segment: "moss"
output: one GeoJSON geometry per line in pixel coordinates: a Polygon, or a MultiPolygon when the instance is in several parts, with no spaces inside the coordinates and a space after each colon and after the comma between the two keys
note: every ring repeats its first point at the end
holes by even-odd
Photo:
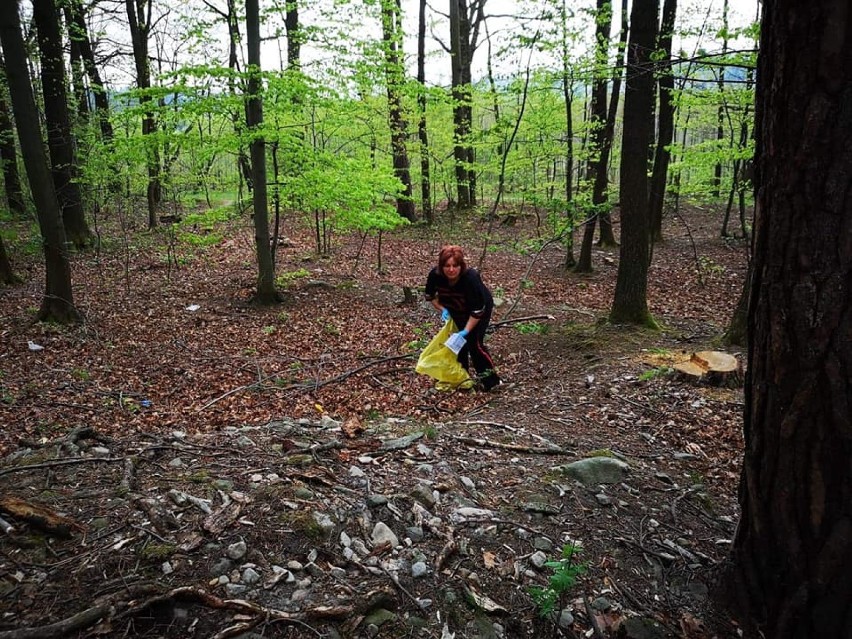
{"type": "Polygon", "coordinates": [[[176,552],[177,548],[174,544],[166,543],[149,543],[139,551],[139,558],[151,560],[160,560],[168,558],[176,552]]]}

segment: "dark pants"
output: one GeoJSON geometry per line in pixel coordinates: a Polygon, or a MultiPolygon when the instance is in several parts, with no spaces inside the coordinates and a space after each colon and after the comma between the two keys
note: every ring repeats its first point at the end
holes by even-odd
{"type": "MultiPolygon", "coordinates": [[[[467,336],[467,342],[458,354],[457,358],[463,368],[468,369],[471,361],[477,374],[477,378],[485,390],[489,390],[501,382],[496,372],[493,361],[484,343],[485,334],[491,319],[492,309],[489,308],[479,321],[474,329],[467,336]]],[[[467,321],[467,317],[463,318],[463,323],[459,324],[458,320],[454,317],[457,326],[464,327],[467,321]]]]}

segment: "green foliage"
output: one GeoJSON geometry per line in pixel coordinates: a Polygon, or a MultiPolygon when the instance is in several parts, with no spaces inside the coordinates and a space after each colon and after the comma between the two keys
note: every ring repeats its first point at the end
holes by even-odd
{"type": "Polygon", "coordinates": [[[673,369],[667,366],[661,366],[659,367],[653,368],[643,372],[638,377],[638,381],[649,381],[656,378],[670,375],[673,371],[673,369]]]}
{"type": "Polygon", "coordinates": [[[514,325],[517,331],[522,334],[546,334],[549,330],[549,325],[533,321],[531,322],[525,322],[514,325]]]}
{"type": "Polygon", "coordinates": [[[301,268],[294,271],[290,271],[281,273],[276,277],[276,286],[280,288],[287,288],[294,282],[299,279],[310,277],[310,272],[303,268],[301,268]]]}
{"type": "Polygon", "coordinates": [[[557,610],[557,605],[562,608],[565,599],[575,584],[578,577],[584,573],[586,569],[585,564],[574,564],[574,555],[579,551],[579,547],[572,543],[563,545],[562,554],[559,559],[546,562],[545,566],[551,569],[552,573],[547,587],[533,586],[528,589],[541,617],[548,617],[557,610]]]}

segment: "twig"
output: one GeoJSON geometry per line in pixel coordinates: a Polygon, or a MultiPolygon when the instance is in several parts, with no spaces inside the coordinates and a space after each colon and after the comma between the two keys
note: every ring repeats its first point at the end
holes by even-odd
{"type": "Polygon", "coordinates": [[[464,443],[479,446],[485,446],[518,452],[522,452],[534,454],[542,454],[565,455],[571,454],[570,452],[559,447],[553,446],[542,447],[526,446],[515,444],[509,444],[478,438],[462,436],[450,435],[450,438],[464,443]]]}
{"type": "Polygon", "coordinates": [[[593,636],[599,639],[605,639],[597,619],[592,609],[587,596],[584,592],[583,596],[583,600],[586,613],[592,626],[593,636]]]}
{"type": "Polygon", "coordinates": [[[529,321],[540,320],[546,320],[553,321],[556,319],[553,315],[545,314],[535,315],[527,316],[511,319],[507,319],[491,323],[489,326],[489,330],[495,329],[513,324],[529,321]]]}

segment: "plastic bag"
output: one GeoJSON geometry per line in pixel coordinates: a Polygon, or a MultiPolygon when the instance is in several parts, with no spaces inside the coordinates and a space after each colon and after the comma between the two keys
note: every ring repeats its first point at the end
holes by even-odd
{"type": "Polygon", "coordinates": [[[421,353],[415,368],[416,372],[431,377],[437,381],[436,387],[440,390],[452,390],[456,388],[468,389],[472,387],[474,383],[467,372],[461,365],[452,351],[446,347],[445,343],[453,333],[457,332],[453,320],[448,320],[442,329],[429,343],[421,353]]]}

